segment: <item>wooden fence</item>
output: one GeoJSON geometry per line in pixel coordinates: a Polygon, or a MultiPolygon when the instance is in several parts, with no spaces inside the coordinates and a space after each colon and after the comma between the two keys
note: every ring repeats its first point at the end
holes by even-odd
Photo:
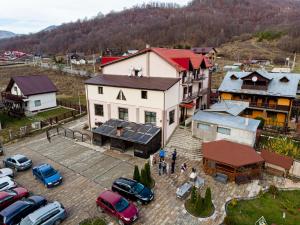
{"type": "Polygon", "coordinates": [[[87,112],[87,107],[84,105],[75,104],[71,102],[59,100],[57,100],[57,105],[58,105],[69,108],[73,109],[79,112],[81,111],[83,113],[87,112]]]}

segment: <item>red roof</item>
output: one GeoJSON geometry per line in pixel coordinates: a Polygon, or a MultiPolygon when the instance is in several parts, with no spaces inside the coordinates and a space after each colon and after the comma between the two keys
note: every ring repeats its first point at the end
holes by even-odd
{"type": "Polygon", "coordinates": [[[111,62],[124,58],[124,57],[119,56],[121,57],[113,56],[104,56],[106,57],[102,57],[101,62],[101,64],[106,64],[110,62],[111,62]]]}
{"type": "Polygon", "coordinates": [[[281,167],[287,170],[291,170],[290,169],[293,164],[293,158],[286,156],[278,154],[277,153],[266,150],[262,150],[261,153],[262,158],[268,163],[271,164],[281,167]]]}
{"type": "Polygon", "coordinates": [[[175,67],[177,71],[185,71],[189,68],[189,64],[190,62],[194,69],[199,69],[203,61],[207,69],[208,68],[212,66],[207,57],[202,55],[196,54],[191,50],[185,49],[179,49],[157,48],[146,48],[134,54],[115,60],[106,63],[102,63],[102,66],[104,66],[112,64],[126,59],[131,58],[149,51],[154,52],[174,67],[175,67]]]}
{"type": "Polygon", "coordinates": [[[264,160],[252,147],[224,140],[218,140],[220,141],[215,141],[203,144],[203,157],[207,159],[208,159],[228,165],[236,167],[240,167],[257,163],[264,162],[264,160]]]}

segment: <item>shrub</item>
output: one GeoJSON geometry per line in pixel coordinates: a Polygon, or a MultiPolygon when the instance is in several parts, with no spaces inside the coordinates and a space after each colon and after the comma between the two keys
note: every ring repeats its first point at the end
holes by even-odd
{"type": "Polygon", "coordinates": [[[237,225],[234,219],[234,217],[230,216],[227,215],[224,219],[224,224],[227,225],[237,225]]]}
{"type": "Polygon", "coordinates": [[[233,198],[230,203],[232,207],[236,207],[238,203],[237,199],[235,198],[233,198]]]}
{"type": "Polygon", "coordinates": [[[151,170],[149,162],[147,162],[144,167],[144,169],[146,173],[146,178],[147,182],[149,185],[150,187],[152,183],[152,181],[151,170]]]}
{"type": "Polygon", "coordinates": [[[194,185],[191,192],[191,196],[190,200],[191,204],[195,204],[197,199],[197,195],[195,186],[194,185]]]}
{"type": "Polygon", "coordinates": [[[149,184],[147,179],[147,175],[145,170],[144,167],[141,171],[140,182],[147,187],[149,187],[149,184]]]}
{"type": "Polygon", "coordinates": [[[86,219],[79,223],[79,225],[106,225],[107,223],[101,218],[88,218],[90,219],[86,219]]]}
{"type": "Polygon", "coordinates": [[[139,182],[140,182],[140,174],[139,169],[137,165],[135,165],[134,170],[133,179],[139,182]]]}
{"type": "Polygon", "coordinates": [[[210,209],[211,208],[213,204],[212,205],[211,190],[209,187],[206,189],[204,201],[204,205],[206,209],[210,209]]]}
{"type": "Polygon", "coordinates": [[[201,213],[205,208],[204,202],[203,199],[199,193],[197,196],[197,197],[194,207],[196,212],[199,213],[201,213]]]}
{"type": "Polygon", "coordinates": [[[279,193],[278,189],[275,185],[271,185],[269,189],[269,193],[273,195],[274,196],[274,200],[275,198],[278,194],[279,193]]]}

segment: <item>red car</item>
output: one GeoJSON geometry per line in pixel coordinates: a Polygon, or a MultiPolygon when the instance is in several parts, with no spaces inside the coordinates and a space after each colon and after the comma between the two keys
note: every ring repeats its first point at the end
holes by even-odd
{"type": "Polygon", "coordinates": [[[25,198],[29,196],[29,193],[27,189],[20,187],[18,187],[13,189],[0,192],[0,211],[7,207],[13,203],[23,198],[25,198]]]}
{"type": "Polygon", "coordinates": [[[96,201],[96,204],[106,212],[112,216],[116,217],[117,218],[120,225],[129,224],[133,223],[138,217],[138,211],[137,207],[133,204],[131,203],[120,195],[114,192],[110,191],[103,191],[99,196],[96,201]]]}

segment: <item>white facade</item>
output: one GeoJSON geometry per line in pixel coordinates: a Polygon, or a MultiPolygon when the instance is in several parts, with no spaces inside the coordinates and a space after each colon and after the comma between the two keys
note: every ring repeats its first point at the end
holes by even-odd
{"type": "Polygon", "coordinates": [[[162,128],[163,140],[164,145],[179,123],[179,112],[178,108],[179,102],[179,83],[177,83],[167,91],[157,91],[126,88],[92,85],[86,84],[86,92],[89,114],[89,123],[91,128],[97,127],[97,123],[103,123],[110,119],[125,119],[119,117],[119,108],[126,109],[128,112],[128,116],[127,120],[132,122],[145,124],[147,122],[145,118],[146,112],[155,113],[155,121],[152,122],[157,126],[162,128]],[[103,112],[97,114],[95,110],[95,105],[102,105],[99,107],[103,107],[103,112]],[[127,100],[118,100],[117,97],[120,91],[122,92],[126,99],[127,100]],[[147,99],[143,99],[141,93],[143,91],[147,91],[147,99]],[[98,87],[102,87],[103,93],[99,95],[98,87]],[[174,118],[170,118],[170,112],[174,110],[174,118]],[[170,121],[170,119],[175,121],[170,121]]]}
{"type": "Polygon", "coordinates": [[[55,107],[57,106],[56,97],[56,92],[39,94],[28,96],[24,96],[24,95],[16,83],[14,83],[11,89],[11,94],[25,97],[24,102],[25,102],[23,106],[24,110],[27,111],[31,112],[38,111],[46,109],[55,107]]]}

